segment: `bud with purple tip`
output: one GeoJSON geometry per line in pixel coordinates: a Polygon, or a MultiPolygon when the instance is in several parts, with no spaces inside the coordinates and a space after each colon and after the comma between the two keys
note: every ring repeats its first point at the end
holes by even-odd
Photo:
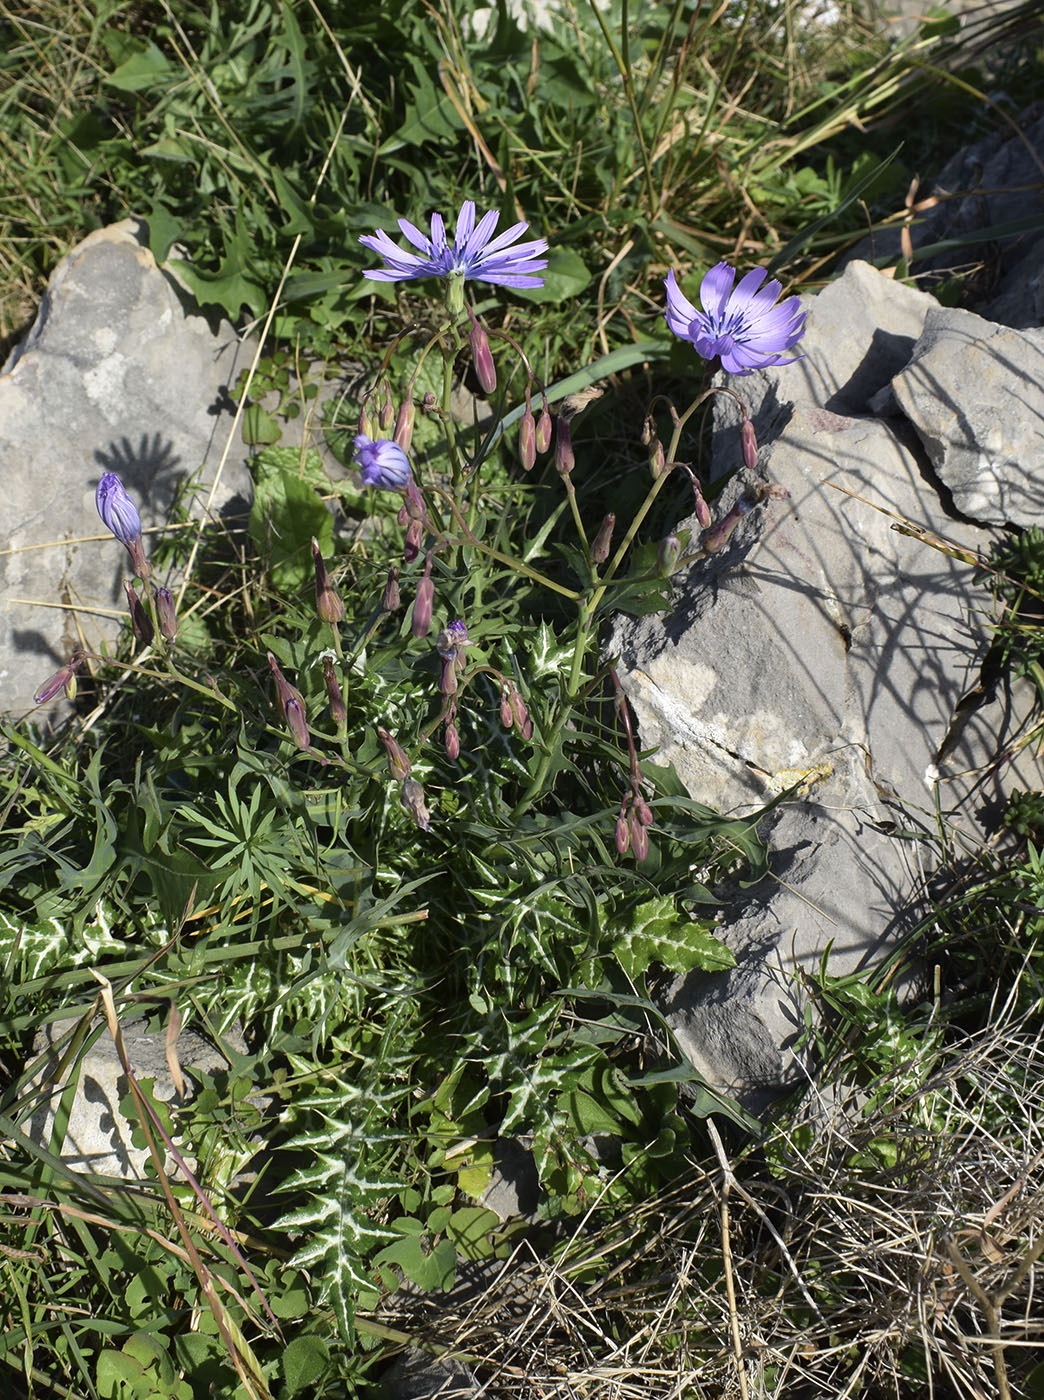
{"type": "Polygon", "coordinates": [[[555,444],[555,467],[564,477],[571,473],[575,465],[575,457],[571,440],[571,433],[568,421],[560,415],[557,420],[555,444]]]}
{"type": "Polygon", "coordinates": [[[397,566],[391,566],[388,572],[381,604],[382,610],[387,613],[393,613],[397,611],[400,605],[399,570],[397,566]]]}
{"type": "Polygon", "coordinates": [[[344,607],[342,599],[333,586],[317,540],[312,536],[311,543],[315,572],[315,592],[317,613],[321,620],[334,626],[344,618],[344,607]]]}
{"type": "Polygon", "coordinates": [[[160,631],[166,640],[171,641],[176,637],[179,625],[174,598],[170,590],[164,587],[160,587],[153,590],[153,596],[156,615],[160,631]]]}
{"type": "Polygon", "coordinates": [[[311,746],[304,701],[300,692],[287,682],[274,655],[268,651],[267,658],[275,680],[277,701],[282,716],[297,747],[307,751],[311,746]]]}
{"type": "Polygon", "coordinates": [[[34,695],[35,703],[42,704],[52,700],[63,688],[68,699],[75,699],[77,684],[76,672],[86,659],[86,654],[81,650],[76,650],[72,655],[66,665],[48,679],[34,695]]]}
{"type": "Polygon", "coordinates": [[[714,553],[724,547],[739,522],[752,508],[753,502],[744,497],[740,497],[729,511],[715,526],[703,532],[700,543],[705,553],[714,553]]]}
{"type": "Polygon", "coordinates": [[[354,438],[354,456],[360,467],[361,479],[364,485],[384,489],[404,490],[412,479],[412,472],[408,458],[403,450],[396,442],[386,439],[373,440],[365,434],[361,433],[354,438]]]}
{"type": "Polygon", "coordinates": [[[385,729],[378,727],[377,732],[386,751],[392,778],[400,782],[410,777],[411,772],[411,764],[405,752],[394,737],[385,729]]]}
{"type": "Polygon", "coordinates": [[[104,524],[127,549],[130,554],[136,576],[145,581],[149,578],[150,569],[143,550],[141,520],[136,506],[126,491],[119,476],[114,472],[106,472],[100,479],[96,494],[97,509],[104,524]]]}
{"type": "Polygon", "coordinates": [[[496,369],[487,334],[469,307],[468,311],[472,326],[469,338],[475,372],[481,386],[487,395],[491,395],[495,392],[497,385],[496,369]]]}
{"type": "Polygon", "coordinates": [[[411,519],[408,524],[404,540],[403,557],[405,563],[412,563],[419,555],[424,533],[424,522],[419,519],[411,519]]]}

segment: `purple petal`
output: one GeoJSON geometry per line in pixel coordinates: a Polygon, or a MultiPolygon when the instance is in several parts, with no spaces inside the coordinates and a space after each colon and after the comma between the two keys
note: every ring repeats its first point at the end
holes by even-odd
{"type": "Polygon", "coordinates": [[[702,280],[700,288],[700,302],[710,316],[718,318],[722,315],[731,293],[735,279],[735,270],[725,262],[720,262],[710,269],[702,280]]]}

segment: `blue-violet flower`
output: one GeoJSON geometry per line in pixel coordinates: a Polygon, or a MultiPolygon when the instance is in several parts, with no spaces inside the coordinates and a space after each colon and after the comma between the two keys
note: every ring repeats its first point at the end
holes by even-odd
{"type": "Polygon", "coordinates": [[[516,242],[529,226],[524,222],[516,223],[497,236],[493,237],[499,218],[498,211],[490,211],[475,225],[475,202],[468,200],[463,203],[458,217],[452,247],[448,242],[443,217],[435,212],[431,216],[429,237],[408,220],[400,218],[398,224],[404,236],[419,251],[415,253],[399,248],[383,230],[359,238],[360,243],[383,258],[386,266],[365,272],[364,276],[372,280],[391,281],[410,280],[432,276],[446,277],[456,274],[462,278],[517,288],[542,287],[544,279],[531,275],[547,267],[547,259],[539,256],[547,251],[547,240],[539,239],[520,244],[516,242]]]}
{"type": "Polygon", "coordinates": [[[667,324],[675,334],[691,343],[698,354],[709,360],[719,356],[723,368],[730,373],[743,374],[771,365],[794,362],[781,358],[804,334],[805,315],[796,296],[776,304],[782,285],[774,279],[761,286],[767,274],[764,268],[751,269],[734,288],[736,270],[723,262],[708,270],[700,286],[701,311],[684,296],[671,270],[667,278],[667,324]]]}
{"type": "Polygon", "coordinates": [[[114,472],[107,472],[102,475],[97,488],[96,497],[97,508],[103,523],[127,549],[133,562],[136,575],[144,581],[149,578],[149,566],[145,557],[142,542],[142,527],[139,513],[136,506],[124,487],[119,475],[114,472]]]}
{"type": "Polygon", "coordinates": [[[413,479],[409,461],[403,449],[396,442],[386,439],[373,440],[363,434],[358,434],[354,440],[355,458],[361,469],[361,478],[364,485],[385,489],[405,489],[413,479]]]}

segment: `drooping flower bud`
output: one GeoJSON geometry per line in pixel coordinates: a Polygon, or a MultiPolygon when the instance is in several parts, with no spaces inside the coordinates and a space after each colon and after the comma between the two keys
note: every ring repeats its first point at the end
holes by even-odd
{"type": "Polygon", "coordinates": [[[166,640],[171,641],[176,637],[179,626],[174,597],[171,591],[163,586],[153,590],[155,610],[161,633],[166,640]]]}
{"type": "Polygon", "coordinates": [[[752,471],[756,469],[759,449],[753,424],[749,418],[744,416],[741,427],[741,445],[743,460],[746,467],[752,471]]]}
{"type": "Polygon", "coordinates": [[[621,814],[617,820],[615,830],[615,845],[619,854],[624,855],[629,851],[631,838],[629,825],[626,817],[621,814]]]}
{"type": "Polygon", "coordinates": [[[512,686],[509,693],[509,704],[519,731],[527,741],[532,737],[533,728],[524,699],[516,687],[512,686]]]}
{"type": "Polygon", "coordinates": [[[127,596],[132,629],[137,640],[145,645],[149,645],[154,639],[155,632],[152,622],[147,613],[138,594],[131,583],[125,580],[124,585],[127,596]]]}
{"type": "Polygon", "coordinates": [[[47,680],[34,696],[35,703],[42,704],[52,700],[63,688],[68,699],[74,700],[77,688],[76,672],[86,659],[86,654],[80,650],[76,650],[65,665],[47,680]]]}
{"type": "Polygon", "coordinates": [[[556,426],[555,451],[555,467],[564,476],[572,472],[575,465],[575,457],[571,441],[571,434],[568,420],[559,415],[556,426]]]}
{"type": "Polygon", "coordinates": [[[322,669],[328,697],[328,706],[331,718],[340,730],[346,721],[347,713],[342,690],[335,671],[335,654],[331,651],[324,651],[321,656],[322,669]]]}
{"type": "Polygon", "coordinates": [[[695,513],[701,528],[708,529],[712,522],[711,511],[694,476],[692,482],[695,505],[695,513]]]}
{"type": "Polygon", "coordinates": [[[385,383],[382,387],[382,398],[378,421],[382,430],[386,432],[390,426],[395,415],[395,411],[389,385],[385,383]]]}
{"type": "Polygon", "coordinates": [[[418,584],[412,612],[411,629],[414,636],[419,639],[427,635],[430,629],[434,597],[434,586],[431,576],[431,557],[429,554],[424,575],[418,584]]]}
{"type": "Polygon", "coordinates": [[[641,821],[633,806],[628,817],[628,824],[632,850],[636,861],[641,862],[647,857],[649,845],[647,828],[641,821]]]}
{"type": "Polygon", "coordinates": [[[136,506],[126,491],[118,474],[114,472],[106,472],[100,479],[96,494],[97,509],[104,524],[127,549],[133,563],[135,575],[144,582],[148,581],[150,570],[143,550],[141,520],[136,506]]]}
{"type": "Polygon", "coordinates": [[[275,681],[277,702],[282,716],[297,747],[307,751],[311,746],[304,701],[300,692],[287,682],[273,653],[267,652],[267,659],[275,681]]]}
{"type": "Polygon", "coordinates": [[[317,614],[322,621],[334,625],[344,618],[344,607],[342,599],[333,586],[317,540],[312,536],[311,543],[315,572],[315,589],[317,614]]]}
{"type": "Polygon", "coordinates": [[[536,424],[528,398],[528,392],[526,406],[519,428],[519,457],[520,463],[524,470],[529,471],[535,466],[536,454],[536,424]]]}
{"type": "Polygon", "coordinates": [[[643,446],[649,446],[653,440],[656,433],[656,429],[654,420],[651,415],[647,415],[644,419],[640,436],[640,440],[643,446]]]}
{"type": "Polygon", "coordinates": [[[666,461],[664,447],[659,438],[655,438],[649,447],[649,465],[651,475],[654,481],[659,479],[664,473],[666,469],[666,461]]]}
{"type": "Polygon", "coordinates": [[[358,422],[358,435],[372,439],[378,430],[378,425],[375,418],[370,414],[368,403],[364,403],[361,407],[358,422]]]}
{"type": "Polygon", "coordinates": [[[409,777],[411,772],[411,765],[407,756],[395,738],[385,729],[378,727],[377,732],[385,748],[387,755],[392,778],[397,781],[401,782],[409,777]]]}
{"type": "Polygon", "coordinates": [[[468,312],[472,326],[469,338],[473,363],[476,375],[482,388],[487,395],[491,395],[496,391],[497,381],[495,365],[488,337],[484,329],[477,320],[469,307],[468,312]]]}
{"type": "Polygon", "coordinates": [[[740,497],[729,511],[717,524],[702,533],[700,543],[704,552],[710,554],[718,551],[725,545],[741,519],[752,509],[753,503],[744,497],[740,497]]]}
{"type": "Polygon", "coordinates": [[[634,809],[642,825],[647,827],[653,824],[654,816],[652,810],[640,792],[634,799],[634,809]]]}
{"type": "Polygon", "coordinates": [[[459,758],[460,750],[460,738],[456,724],[451,720],[446,723],[444,731],[444,742],[446,754],[450,761],[454,762],[459,758]]]}
{"type": "Polygon", "coordinates": [[[400,789],[400,803],[411,815],[416,824],[421,830],[426,832],[430,830],[430,816],[425,803],[425,796],[421,784],[412,778],[406,778],[402,783],[400,789]]]}
{"type": "Polygon", "coordinates": [[[427,517],[426,507],[423,495],[412,479],[404,489],[404,507],[408,519],[426,521],[427,517]]]}
{"type": "Polygon", "coordinates": [[[448,696],[457,693],[457,671],[455,660],[443,658],[441,662],[440,676],[438,684],[438,688],[441,693],[448,696]]]}
{"type": "Polygon", "coordinates": [[[403,558],[405,563],[412,563],[419,555],[424,533],[424,524],[422,520],[416,519],[410,519],[404,541],[403,558]]]}
{"type": "Polygon", "coordinates": [[[605,563],[609,555],[616,516],[612,513],[607,513],[604,518],[591,546],[591,556],[594,563],[599,565],[605,563]]]}
{"type": "Polygon", "coordinates": [[[514,722],[514,714],[510,699],[510,692],[505,689],[501,695],[499,711],[502,725],[508,729],[513,728],[514,722]]]}
{"type": "Polygon", "coordinates": [[[393,613],[397,611],[400,605],[399,570],[397,566],[391,566],[388,572],[381,604],[382,610],[387,613],[393,613]]]}
{"type": "Polygon", "coordinates": [[[396,420],[393,436],[393,440],[407,455],[411,449],[415,417],[415,409],[411,397],[407,396],[401,403],[396,420]]]}
{"type": "Polygon", "coordinates": [[[536,424],[535,441],[537,452],[541,454],[547,452],[550,446],[552,433],[552,420],[546,396],[544,394],[542,411],[536,424]]]}
{"type": "Polygon", "coordinates": [[[671,576],[676,568],[681,555],[681,543],[678,536],[672,533],[663,539],[658,547],[656,565],[657,573],[666,578],[671,576]]]}

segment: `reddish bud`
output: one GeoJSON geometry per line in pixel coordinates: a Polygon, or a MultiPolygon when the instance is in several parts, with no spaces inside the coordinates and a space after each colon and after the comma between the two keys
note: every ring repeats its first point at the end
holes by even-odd
{"type": "Polygon", "coordinates": [[[474,368],[480,384],[486,394],[491,395],[495,392],[497,384],[495,365],[487,334],[469,308],[472,327],[469,337],[474,368]]]}
{"type": "Polygon", "coordinates": [[[124,585],[127,596],[132,629],[137,640],[145,645],[149,644],[153,641],[155,633],[152,622],[147,613],[138,594],[130,582],[125,580],[124,585]]]}
{"type": "Polygon", "coordinates": [[[162,587],[154,589],[153,594],[155,610],[160,630],[165,639],[172,640],[176,637],[178,629],[178,619],[173,595],[169,589],[162,587]]]}
{"type": "Polygon", "coordinates": [[[524,699],[516,687],[512,687],[509,694],[509,704],[519,731],[526,740],[532,738],[533,728],[524,699]]]}
{"type": "Polygon", "coordinates": [[[746,467],[752,471],[756,469],[758,457],[758,445],[753,424],[749,418],[744,417],[741,427],[741,445],[743,460],[746,467]]]}
{"type": "Polygon", "coordinates": [[[543,399],[543,409],[536,424],[535,437],[535,443],[538,453],[546,453],[550,447],[552,432],[552,421],[546,396],[543,399]]]}
{"type": "Polygon", "coordinates": [[[273,654],[269,651],[267,658],[275,680],[277,701],[282,716],[297,747],[306,750],[310,748],[310,740],[303,697],[299,691],[287,682],[273,654]]]}
{"type": "Polygon", "coordinates": [[[411,765],[407,756],[395,738],[385,729],[378,727],[377,732],[386,750],[392,777],[397,781],[402,781],[410,777],[411,765]]]}
{"type": "Polygon", "coordinates": [[[346,722],[347,714],[341,686],[336,675],[334,664],[334,655],[330,652],[324,652],[321,657],[322,669],[328,697],[328,705],[331,718],[336,726],[340,729],[346,722]]]}
{"type": "Polygon", "coordinates": [[[422,405],[422,409],[425,413],[432,414],[439,412],[437,396],[431,390],[425,393],[422,405]]]}
{"type": "Polygon", "coordinates": [[[388,572],[381,604],[383,612],[392,613],[397,611],[400,605],[399,570],[396,566],[391,566],[388,572]]]}
{"type": "Polygon", "coordinates": [[[68,699],[74,699],[77,687],[76,672],[86,658],[85,653],[79,650],[73,653],[68,663],[52,676],[34,695],[35,703],[40,704],[51,701],[63,688],[68,699]]]}
{"type": "Polygon", "coordinates": [[[408,453],[411,449],[415,417],[415,411],[412,398],[408,397],[401,404],[396,418],[393,439],[398,446],[408,453]]]}
{"type": "Polygon", "coordinates": [[[508,729],[512,728],[514,724],[514,714],[510,700],[509,691],[504,691],[501,696],[500,705],[500,718],[504,727],[508,729]]]}
{"type": "Polygon", "coordinates": [[[571,441],[571,434],[568,421],[560,415],[557,420],[555,446],[555,465],[560,474],[567,475],[572,472],[575,465],[575,458],[571,441]]]}
{"type": "Polygon", "coordinates": [[[441,660],[441,668],[438,686],[440,692],[445,695],[455,694],[457,690],[457,669],[455,659],[451,658],[441,660]]]}
{"type": "Polygon", "coordinates": [[[342,620],[344,615],[344,608],[342,600],[333,586],[317,541],[313,536],[311,543],[315,572],[315,585],[316,607],[318,615],[322,621],[334,625],[342,620]]]}
{"type": "Polygon", "coordinates": [[[741,519],[752,507],[752,502],[741,496],[721,521],[710,529],[704,531],[701,537],[701,546],[705,553],[713,553],[719,550],[725,545],[741,519]]]}
{"type": "Polygon", "coordinates": [[[666,470],[666,462],[665,453],[662,442],[657,437],[652,443],[649,450],[649,465],[651,474],[654,481],[660,478],[666,470]]]}
{"type": "Polygon", "coordinates": [[[412,612],[411,630],[414,636],[419,639],[427,635],[431,624],[434,596],[434,585],[430,575],[430,557],[428,567],[418,584],[412,612]]]}
{"type": "Polygon", "coordinates": [[[642,825],[647,827],[652,825],[654,819],[652,810],[642,795],[640,793],[634,800],[634,808],[642,825]]]}
{"type": "Polygon", "coordinates": [[[536,455],[536,423],[531,409],[528,402],[519,427],[519,457],[520,463],[524,470],[529,471],[535,466],[536,455]]]}
{"type": "Polygon", "coordinates": [[[404,544],[403,558],[405,563],[411,563],[418,557],[424,533],[424,524],[422,520],[416,519],[411,519],[407,529],[404,544]]]}
{"type": "Polygon", "coordinates": [[[625,855],[630,847],[631,835],[629,825],[625,816],[621,815],[616,822],[615,833],[615,844],[619,855],[625,855]]]}
{"type": "Polygon", "coordinates": [[[647,829],[642,823],[633,807],[628,817],[628,824],[632,850],[636,861],[641,862],[647,857],[649,848],[647,829]]]}
{"type": "Polygon", "coordinates": [[[694,478],[692,484],[695,501],[695,512],[701,528],[706,529],[710,527],[712,520],[711,512],[698,484],[694,478]]]}
{"type": "Polygon", "coordinates": [[[445,752],[450,761],[455,761],[459,758],[460,748],[459,732],[454,722],[450,721],[445,724],[444,736],[445,752]]]}
{"type": "Polygon", "coordinates": [[[407,778],[401,783],[400,792],[400,803],[411,815],[417,826],[424,831],[430,831],[430,816],[425,803],[425,797],[422,785],[412,778],[407,778]]]}
{"type": "Polygon", "coordinates": [[[386,432],[390,426],[395,415],[395,410],[389,387],[386,383],[383,387],[382,401],[378,419],[381,429],[386,432]]]}
{"type": "Polygon", "coordinates": [[[613,532],[615,525],[615,514],[610,513],[605,516],[592,544],[591,551],[592,561],[598,565],[605,563],[609,554],[613,532]]]}

